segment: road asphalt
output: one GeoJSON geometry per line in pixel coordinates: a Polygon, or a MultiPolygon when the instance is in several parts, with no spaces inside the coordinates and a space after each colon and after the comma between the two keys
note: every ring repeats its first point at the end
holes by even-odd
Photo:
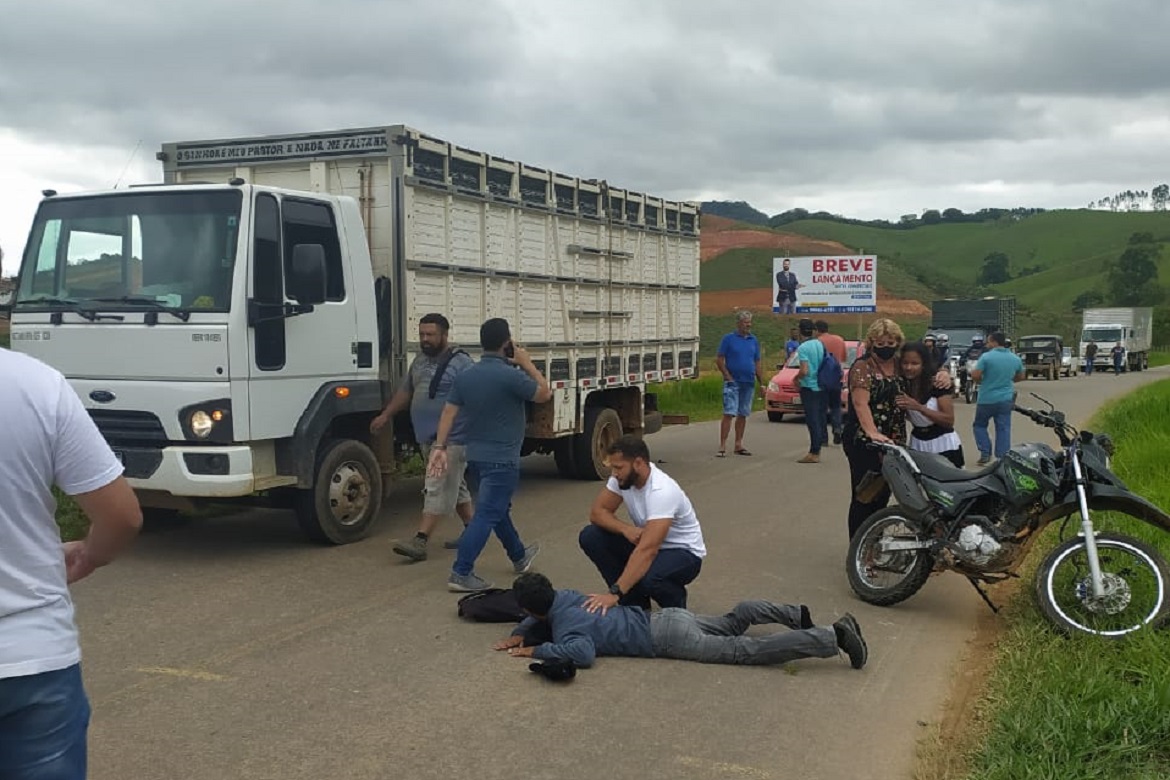
{"type": "MultiPolygon", "coordinates": [[[[699,514],[710,553],[689,595],[692,610],[719,614],[746,597],[809,605],[815,621],[826,626],[847,610],[857,616],[869,645],[869,666],[857,672],[844,657],[804,660],[778,668],[714,666],[668,660],[604,658],[569,684],[551,683],[528,671],[526,662],[489,649],[508,626],[466,623],[456,616],[456,596],[444,589],[453,553],[432,542],[431,560],[411,565],[391,552],[391,542],[413,534],[420,502],[418,480],[397,484],[374,534],[361,543],[331,549],[306,544],[287,513],[254,511],[144,532],[129,555],[75,586],[87,689],[91,697],[90,776],[96,780],[268,778],[475,778],[837,778],[885,780],[912,776],[917,742],[940,717],[952,676],[984,604],[968,583],[952,573],[932,578],[917,596],[893,608],[871,607],[854,598],[844,575],[848,470],[840,447],[829,447],[817,466],[794,463],[807,450],[807,432],[800,419],[772,425],[758,412],[749,421],[746,443],[755,455],[717,459],[717,422],[671,427],[648,439],[654,459],[687,490],[699,514]]],[[[549,457],[526,458],[513,512],[524,540],[542,543],[536,567],[560,586],[598,593],[604,585],[576,544],[599,484],[561,480],[549,457]]],[[[1046,393],[1075,420],[1084,420],[1103,400],[1170,373],[1164,369],[1139,374],[1025,382],[1020,390],[1046,393]]],[[[494,539],[477,565],[480,574],[507,588],[511,565],[494,539]]],[[[1012,430],[1015,441],[1050,440],[1050,434],[1017,416],[1012,430]]],[[[970,422],[974,408],[958,403],[958,427],[973,462],[970,422]]],[[[438,529],[439,540],[457,532],[453,518],[438,529]]]]}

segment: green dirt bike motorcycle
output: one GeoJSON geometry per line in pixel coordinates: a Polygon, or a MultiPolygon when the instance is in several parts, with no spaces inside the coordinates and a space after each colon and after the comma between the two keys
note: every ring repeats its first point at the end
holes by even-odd
{"type": "Polygon", "coordinates": [[[1018,576],[1015,572],[1038,533],[1055,521],[1081,520],[1078,534],[1061,542],[1045,557],[1036,574],[1035,590],[1042,613],[1060,631],[1119,637],[1167,621],[1170,568],[1156,549],[1138,539],[1095,530],[1091,511],[1109,511],[1128,515],[1170,533],[1170,514],[1130,491],[1110,469],[1114,445],[1108,435],[1076,430],[1053,405],[1033,394],[1049,407],[1041,411],[1015,406],[1015,411],[1055,433],[1061,444],[1059,452],[1040,442],[1016,446],[990,467],[978,472],[958,469],[941,457],[888,444],[870,444],[884,453],[881,472],[857,488],[861,497],[888,484],[898,504],[871,514],[854,536],[848,549],[847,570],[850,586],[863,601],[880,606],[892,605],[914,596],[934,571],[952,570],[966,577],[993,611],[999,611],[980,585],[1018,576]]]}

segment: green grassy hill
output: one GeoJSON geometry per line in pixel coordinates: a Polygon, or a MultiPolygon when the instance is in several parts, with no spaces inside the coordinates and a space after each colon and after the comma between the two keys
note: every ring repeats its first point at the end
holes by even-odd
{"type": "MultiPolygon", "coordinates": [[[[1170,212],[1113,212],[1086,210],[1050,211],[1025,218],[1005,218],[981,223],[944,223],[905,229],[887,229],[820,220],[803,220],[784,224],[782,231],[838,242],[861,252],[879,255],[879,283],[898,297],[914,298],[927,303],[938,296],[1011,295],[1018,299],[1021,330],[1057,331],[1070,335],[1076,331],[1080,315],[1072,310],[1072,302],[1084,291],[1106,291],[1107,264],[1121,256],[1132,233],[1149,232],[1160,242],[1170,242],[1170,212]],[[992,252],[1004,252],[1011,260],[1012,281],[980,289],[976,283],[984,258],[992,252]],[[1019,276],[1022,269],[1040,269],[1026,276],[1019,276]]],[[[772,250],[737,249],[706,262],[701,273],[703,289],[719,290],[761,286],[769,282],[772,250]]],[[[1160,283],[1170,288],[1170,246],[1166,247],[1159,262],[1160,283]]]]}

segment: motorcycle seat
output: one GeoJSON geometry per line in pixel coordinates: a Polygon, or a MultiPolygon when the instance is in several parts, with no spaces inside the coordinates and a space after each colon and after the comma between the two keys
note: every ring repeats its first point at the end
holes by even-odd
{"type": "Polygon", "coordinates": [[[991,475],[998,465],[993,463],[978,471],[974,471],[958,468],[945,458],[938,454],[911,450],[910,455],[924,475],[941,482],[953,482],[968,481],[991,475]]]}

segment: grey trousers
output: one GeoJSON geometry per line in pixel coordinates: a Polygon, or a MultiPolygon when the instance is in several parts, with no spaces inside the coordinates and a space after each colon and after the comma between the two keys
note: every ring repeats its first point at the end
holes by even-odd
{"type": "Polygon", "coordinates": [[[773,665],[809,657],[834,657],[838,652],[835,631],[829,627],[800,628],[800,610],[798,606],[777,604],[760,600],[742,601],[724,616],[702,616],[680,608],[668,608],[650,614],[650,626],[652,643],[655,654],[660,657],[720,664],[773,665]],[[751,625],[779,624],[795,630],[758,637],[742,636],[751,625]]]}

